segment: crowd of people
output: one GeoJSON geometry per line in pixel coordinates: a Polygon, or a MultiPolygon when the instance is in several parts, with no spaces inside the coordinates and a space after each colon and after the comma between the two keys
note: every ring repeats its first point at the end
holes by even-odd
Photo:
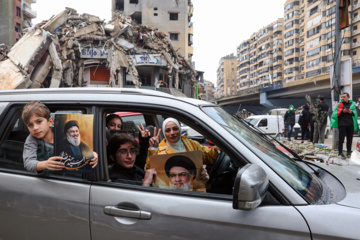
{"type": "MultiPolygon", "coordinates": [[[[354,101],[350,100],[350,95],[347,93],[343,93],[340,100],[335,107],[330,119],[330,125],[331,129],[336,128],[339,130],[338,152],[340,157],[343,159],[350,157],[354,130],[359,131],[359,127],[357,121],[357,113],[354,101]],[[346,158],[343,152],[343,145],[346,136],[347,147],[346,158]]],[[[305,104],[300,114],[298,122],[301,128],[301,144],[305,141],[324,144],[326,127],[328,122],[329,111],[329,107],[325,102],[325,98],[322,96],[319,97],[319,102],[315,104],[315,107],[310,104],[305,104]]],[[[291,137],[295,123],[295,114],[296,110],[293,105],[289,105],[289,109],[284,116],[284,122],[288,140],[291,141],[291,137]]]]}

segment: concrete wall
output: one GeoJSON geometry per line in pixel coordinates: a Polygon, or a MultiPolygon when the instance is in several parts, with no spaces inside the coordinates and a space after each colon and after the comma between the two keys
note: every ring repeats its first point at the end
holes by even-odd
{"type": "Polygon", "coordinates": [[[12,0],[0,0],[0,43],[4,43],[9,46],[13,45],[14,39],[13,31],[14,27],[13,28],[14,24],[13,19],[14,19],[13,2],[12,0]]]}
{"type": "MultiPolygon", "coordinates": [[[[188,59],[188,54],[191,53],[192,48],[188,48],[188,37],[189,29],[193,30],[188,27],[188,0],[179,0],[177,5],[176,1],[152,0],[139,0],[137,4],[130,4],[130,0],[119,0],[124,2],[124,14],[129,15],[133,14],[138,15],[141,13],[142,24],[145,25],[157,28],[157,29],[170,35],[170,33],[178,33],[178,41],[172,41],[172,44],[175,50],[180,49],[179,53],[187,59],[188,59]],[[170,13],[178,13],[178,20],[170,20],[170,13]]],[[[118,0],[113,0],[113,13],[115,8],[116,2],[118,0]]]]}

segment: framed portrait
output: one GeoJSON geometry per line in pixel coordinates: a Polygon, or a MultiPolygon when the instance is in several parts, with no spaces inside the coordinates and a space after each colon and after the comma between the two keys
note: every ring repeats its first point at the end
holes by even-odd
{"type": "Polygon", "coordinates": [[[94,116],[91,114],[56,114],[55,117],[54,131],[54,135],[55,155],[63,158],[62,162],[64,162],[66,170],[74,171],[78,171],[83,173],[87,173],[92,172],[90,161],[93,157],[93,122],[94,116]]]}
{"type": "Polygon", "coordinates": [[[155,168],[157,174],[157,178],[154,187],[183,190],[205,192],[206,188],[205,182],[201,181],[200,178],[201,169],[203,165],[202,153],[200,150],[198,151],[187,152],[170,154],[154,155],[150,156],[150,168],[155,168]]]}

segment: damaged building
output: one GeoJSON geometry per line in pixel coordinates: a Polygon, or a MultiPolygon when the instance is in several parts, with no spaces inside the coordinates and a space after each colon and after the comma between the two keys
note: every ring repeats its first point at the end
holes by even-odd
{"type": "Polygon", "coordinates": [[[97,17],[89,14],[79,14],[73,9],[67,8],[51,19],[40,23],[33,27],[28,29],[24,35],[6,54],[0,62],[0,89],[31,88],[84,87],[123,87],[144,88],[164,91],[176,95],[185,95],[189,97],[196,97],[196,84],[201,78],[190,62],[176,51],[172,45],[168,34],[159,31],[155,28],[138,24],[129,17],[119,13],[110,21],[106,23],[97,17]]]}

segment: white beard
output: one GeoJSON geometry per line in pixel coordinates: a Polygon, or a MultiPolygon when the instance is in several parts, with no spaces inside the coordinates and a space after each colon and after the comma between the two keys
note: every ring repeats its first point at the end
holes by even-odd
{"type": "Polygon", "coordinates": [[[170,187],[171,189],[175,189],[185,191],[189,191],[191,188],[191,183],[192,185],[191,181],[187,183],[177,182],[182,184],[178,184],[174,183],[172,186],[170,183],[170,187]],[[181,185],[183,185],[183,188],[181,188],[181,185]]]}
{"type": "Polygon", "coordinates": [[[72,138],[68,135],[67,134],[67,139],[70,144],[77,147],[78,146],[80,145],[81,141],[80,134],[77,139],[78,140],[76,140],[72,138]]]}

